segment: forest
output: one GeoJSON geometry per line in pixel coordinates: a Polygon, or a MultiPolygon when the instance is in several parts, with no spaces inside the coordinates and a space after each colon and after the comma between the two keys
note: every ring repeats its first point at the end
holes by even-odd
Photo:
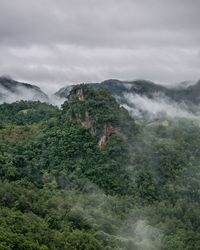
{"type": "Polygon", "coordinates": [[[84,84],[75,86],[71,91],[68,100],[59,108],[55,106],[37,101],[18,101],[10,104],[4,103],[0,105],[0,250],[136,250],[200,250],[200,120],[191,118],[172,118],[164,116],[151,121],[134,119],[129,114],[127,110],[118,103],[108,90],[92,88],[84,84]]]}

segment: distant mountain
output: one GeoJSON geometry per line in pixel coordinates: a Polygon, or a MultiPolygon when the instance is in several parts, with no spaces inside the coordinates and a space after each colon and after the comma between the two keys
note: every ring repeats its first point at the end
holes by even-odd
{"type": "Polygon", "coordinates": [[[8,77],[0,77],[0,103],[6,102],[9,103],[20,100],[28,100],[37,101],[48,102],[49,99],[47,95],[38,87],[34,85],[29,84],[16,81],[8,77]]]}
{"type": "MultiPolygon", "coordinates": [[[[194,116],[199,117],[200,111],[200,81],[194,82],[185,81],[172,87],[168,87],[157,84],[151,81],[144,80],[126,81],[122,81],[114,79],[110,79],[99,83],[88,83],[88,85],[95,89],[101,88],[109,90],[118,102],[118,103],[126,108],[132,116],[132,117],[142,119],[146,117],[147,120],[157,119],[157,118],[166,116],[171,117],[189,117],[194,118],[194,116]]],[[[31,100],[33,101],[38,100],[42,102],[49,102],[54,105],[61,106],[68,97],[71,91],[75,85],[70,85],[62,88],[53,95],[49,97],[37,86],[16,81],[7,77],[0,77],[0,103],[6,102],[9,103],[19,100],[31,100]]]]}
{"type": "MultiPolygon", "coordinates": [[[[180,84],[178,88],[169,88],[155,83],[150,81],[145,80],[125,81],[121,81],[113,79],[109,79],[100,83],[88,83],[91,87],[98,88],[103,88],[108,89],[115,97],[122,98],[125,93],[129,93],[136,94],[150,98],[155,98],[158,94],[163,95],[177,102],[185,102],[189,104],[195,104],[200,103],[200,80],[192,85],[187,82],[182,82],[185,84],[180,84]]],[[[59,90],[55,95],[66,99],[74,85],[71,85],[66,87],[59,90]]]]}
{"type": "Polygon", "coordinates": [[[192,85],[195,85],[197,83],[194,81],[183,81],[179,83],[177,83],[177,88],[186,88],[192,85]]]}
{"type": "MultiPolygon", "coordinates": [[[[89,83],[90,86],[94,88],[103,88],[109,90],[119,103],[125,107],[130,113],[134,117],[141,118],[154,119],[158,117],[164,116],[179,117],[192,117],[195,115],[199,115],[200,111],[199,105],[200,101],[200,81],[194,83],[188,82],[183,84],[179,84],[174,87],[167,87],[157,84],[153,82],[144,80],[126,81],[121,81],[112,79],[99,83],[89,83]]],[[[54,94],[58,98],[65,98],[67,99],[70,92],[74,85],[72,85],[61,89],[54,94]]]]}
{"type": "Polygon", "coordinates": [[[57,97],[64,98],[68,98],[69,95],[71,90],[72,90],[75,85],[72,85],[64,87],[57,91],[54,95],[57,97]]]}

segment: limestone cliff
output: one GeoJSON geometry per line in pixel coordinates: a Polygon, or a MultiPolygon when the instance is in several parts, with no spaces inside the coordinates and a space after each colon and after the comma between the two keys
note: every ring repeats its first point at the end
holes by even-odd
{"type": "Polygon", "coordinates": [[[115,133],[120,129],[118,129],[114,127],[113,127],[111,123],[106,123],[104,126],[103,133],[99,140],[98,145],[99,149],[101,150],[105,147],[107,140],[111,134],[115,133]]]}
{"type": "Polygon", "coordinates": [[[107,90],[103,89],[93,89],[86,85],[82,84],[74,87],[70,93],[68,102],[64,106],[63,110],[66,112],[67,120],[73,124],[80,124],[89,131],[91,135],[97,137],[97,145],[100,150],[104,149],[108,141],[109,137],[113,134],[115,134],[121,138],[125,138],[124,133],[126,134],[126,131],[131,131],[131,128],[127,127],[127,122],[131,119],[129,116],[127,111],[122,108],[110,94],[107,90]]]}

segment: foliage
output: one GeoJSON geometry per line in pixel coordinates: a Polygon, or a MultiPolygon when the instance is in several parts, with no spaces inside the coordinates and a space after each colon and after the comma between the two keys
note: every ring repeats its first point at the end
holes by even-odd
{"type": "Polygon", "coordinates": [[[200,128],[198,123],[187,119],[177,120],[155,121],[150,124],[142,123],[137,123],[130,117],[125,109],[119,106],[106,90],[92,89],[85,85],[81,85],[74,88],[71,93],[69,99],[60,110],[50,105],[38,102],[20,102],[0,105],[0,248],[5,250],[18,249],[44,250],[49,249],[92,249],[108,250],[115,249],[159,249],[166,250],[181,249],[194,250],[199,249],[200,241],[200,214],[199,210],[200,196],[200,152],[200,128]],[[101,150],[97,145],[104,132],[105,124],[111,124],[115,131],[107,136],[105,147],[101,150]],[[84,99],[80,101],[76,92],[83,88],[84,99]],[[87,128],[82,124],[85,120],[93,121],[87,128]]]}

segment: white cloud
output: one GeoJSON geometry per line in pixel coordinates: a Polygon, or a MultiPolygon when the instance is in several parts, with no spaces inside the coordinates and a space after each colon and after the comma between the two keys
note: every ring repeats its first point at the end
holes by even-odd
{"type": "Polygon", "coordinates": [[[140,112],[146,112],[151,120],[152,119],[153,119],[163,115],[174,118],[174,117],[185,118],[191,118],[196,120],[197,116],[190,112],[187,107],[184,103],[177,103],[164,96],[157,93],[153,99],[151,99],[145,96],[143,96],[136,94],[124,94],[124,96],[130,105],[125,105],[125,107],[133,116],[137,116],[139,117],[143,114],[140,112]]]}

